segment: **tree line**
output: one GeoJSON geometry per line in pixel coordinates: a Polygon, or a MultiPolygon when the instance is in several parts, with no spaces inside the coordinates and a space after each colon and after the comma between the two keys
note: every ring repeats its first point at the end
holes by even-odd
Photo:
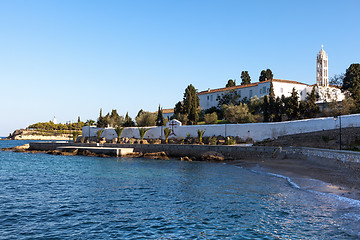
{"type": "Polygon", "coordinates": [[[127,112],[124,118],[124,116],[119,115],[115,109],[103,116],[101,108],[100,113],[98,118],[96,122],[96,126],[100,128],[111,127],[115,128],[118,127],[132,127],[139,126],[137,127],[154,126],[165,126],[169,119],[163,117],[163,111],[159,104],[159,107],[157,113],[148,112],[141,109],[138,113],[134,121],[127,112]]]}
{"type": "Polygon", "coordinates": [[[33,124],[28,126],[28,129],[39,130],[47,130],[70,131],[81,131],[82,127],[85,126],[85,123],[83,122],[78,118],[78,122],[72,123],[67,123],[63,124],[61,123],[55,124],[55,123],[51,121],[47,122],[41,122],[33,124]]]}

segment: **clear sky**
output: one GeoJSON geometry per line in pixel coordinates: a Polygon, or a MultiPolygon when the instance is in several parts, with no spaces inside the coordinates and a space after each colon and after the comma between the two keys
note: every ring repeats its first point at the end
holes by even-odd
{"type": "Polygon", "coordinates": [[[101,107],[104,114],[115,108],[121,116],[128,112],[134,118],[139,110],[156,111],[159,104],[164,108],[171,108],[180,100],[187,85],[192,84],[199,90],[223,87],[230,77],[240,83],[240,72],[248,70],[253,82],[257,82],[262,69],[271,68],[275,78],[293,80],[311,84],[315,84],[316,56],[324,43],[324,50],[329,54],[329,75],[343,73],[350,64],[360,62],[360,21],[359,17],[360,1],[306,1],[296,1],[184,0],[180,1],[168,0],[95,1],[87,0],[43,0],[0,0],[0,95],[1,99],[0,136],[6,136],[15,129],[24,128],[33,123],[49,121],[55,116],[59,122],[76,121],[79,115],[82,120],[97,119],[101,107]]]}

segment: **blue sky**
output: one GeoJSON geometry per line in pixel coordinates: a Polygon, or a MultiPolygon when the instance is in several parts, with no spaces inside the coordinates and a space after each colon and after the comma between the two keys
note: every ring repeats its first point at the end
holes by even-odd
{"type": "Polygon", "coordinates": [[[50,121],[55,115],[59,122],[76,121],[78,116],[83,120],[97,118],[101,107],[105,113],[115,109],[124,116],[128,112],[133,118],[140,109],[156,111],[159,104],[164,108],[172,108],[183,96],[184,89],[191,83],[199,90],[223,87],[230,77],[240,83],[240,72],[248,70],[253,82],[257,82],[262,69],[271,68],[275,78],[294,80],[311,84],[315,83],[315,68],[316,56],[322,45],[329,56],[329,75],[343,73],[350,64],[359,62],[360,48],[359,1],[209,1],[194,0],[182,1],[138,1],[80,1],[38,1],[0,0],[0,95],[1,99],[0,136],[5,136],[17,128],[23,128],[32,123],[50,121]]]}

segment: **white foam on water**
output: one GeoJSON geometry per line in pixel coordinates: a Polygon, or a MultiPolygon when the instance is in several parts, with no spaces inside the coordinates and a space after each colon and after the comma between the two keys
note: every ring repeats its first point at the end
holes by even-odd
{"type": "MultiPolygon", "coordinates": [[[[352,199],[347,197],[341,196],[335,194],[322,192],[313,190],[307,189],[302,188],[294,182],[288,177],[283,175],[273,173],[260,170],[248,169],[253,172],[256,173],[262,174],[266,174],[272,176],[280,178],[287,180],[287,181],[293,188],[310,192],[332,198],[348,204],[355,207],[360,207],[360,201],[358,200],[352,199]]],[[[242,167],[240,166],[235,166],[236,167],[244,169],[247,169],[247,168],[242,167]]],[[[322,181],[315,179],[314,180],[322,182],[322,181]]]]}

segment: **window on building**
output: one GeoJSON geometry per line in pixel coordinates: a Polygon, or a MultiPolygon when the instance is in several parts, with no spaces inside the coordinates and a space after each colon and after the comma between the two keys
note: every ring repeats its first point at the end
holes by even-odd
{"type": "Polygon", "coordinates": [[[252,95],[252,90],[250,90],[249,92],[249,96],[251,99],[252,95]]]}
{"type": "Polygon", "coordinates": [[[209,100],[209,96],[207,96],[207,100],[209,100]]]}
{"type": "Polygon", "coordinates": [[[283,93],[283,88],[281,88],[281,93],[283,93]]]}
{"type": "Polygon", "coordinates": [[[262,90],[265,95],[266,92],[266,87],[263,87],[263,90],[262,90]]]}
{"type": "Polygon", "coordinates": [[[210,101],[213,101],[213,95],[210,96],[210,101]]]}
{"type": "Polygon", "coordinates": [[[267,88],[267,93],[269,93],[269,88],[267,88]]]}
{"type": "Polygon", "coordinates": [[[262,93],[262,89],[260,89],[260,95],[262,93]]]}

